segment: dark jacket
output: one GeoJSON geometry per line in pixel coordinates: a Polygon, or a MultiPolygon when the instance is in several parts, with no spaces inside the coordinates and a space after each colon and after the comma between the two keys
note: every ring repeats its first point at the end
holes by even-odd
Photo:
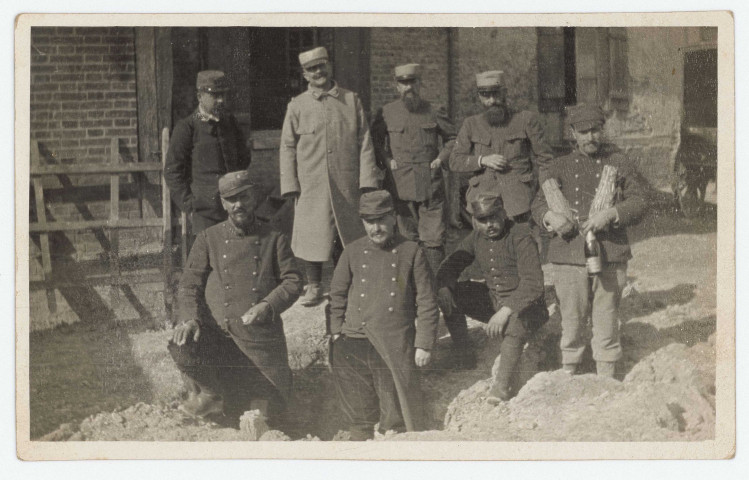
{"type": "Polygon", "coordinates": [[[456,135],[456,128],[443,108],[434,109],[429,102],[423,101],[422,108],[416,112],[409,112],[401,99],[386,105],[378,111],[372,125],[372,136],[378,163],[381,168],[387,169],[392,185],[390,189],[395,198],[406,201],[424,202],[430,198],[431,162],[438,157],[443,160],[443,166],[447,166],[456,135]],[[391,169],[390,159],[396,160],[396,170],[391,169]]]}
{"type": "Polygon", "coordinates": [[[228,220],[203,231],[197,235],[181,278],[178,295],[180,318],[183,322],[194,319],[204,326],[211,327],[205,295],[207,279],[212,270],[217,275],[223,297],[216,300],[224,306],[224,319],[217,319],[221,327],[233,336],[241,348],[287,399],[291,388],[291,373],[288,366],[286,343],[280,315],[296,301],[301,292],[301,276],[286,236],[258,222],[250,232],[244,234],[228,220]],[[261,324],[242,325],[240,317],[260,301],[266,301],[273,310],[273,319],[261,324]]]}
{"type": "Polygon", "coordinates": [[[202,115],[197,109],[193,114],[179,121],[175,127],[171,137],[164,173],[164,177],[176,205],[184,212],[194,212],[200,215],[220,221],[226,218],[226,213],[222,207],[218,194],[218,178],[228,172],[248,169],[251,161],[250,152],[234,115],[227,115],[218,122],[203,119],[202,115]]]}
{"type": "Polygon", "coordinates": [[[450,169],[457,172],[474,172],[475,176],[470,181],[470,188],[484,192],[498,194],[502,197],[507,214],[512,217],[528,212],[535,192],[538,177],[545,178],[546,170],[554,155],[546,139],[538,115],[529,111],[510,112],[510,118],[502,126],[491,127],[482,113],[466,118],[458,134],[450,159],[450,169]],[[502,173],[478,165],[478,157],[492,154],[502,154],[509,164],[510,170],[502,173]]]}
{"type": "MultiPolygon", "coordinates": [[[[549,168],[549,177],[557,180],[561,191],[573,210],[577,210],[580,225],[586,220],[605,165],[612,165],[617,167],[615,207],[618,215],[618,223],[611,225],[608,230],[595,233],[601,245],[603,261],[610,263],[625,263],[632,257],[626,230],[626,226],[637,223],[646,210],[646,203],[643,197],[644,191],[644,182],[632,163],[612,145],[604,144],[597,155],[590,157],[577,150],[554,161],[549,168]]],[[[550,240],[547,257],[551,263],[585,265],[584,248],[584,239],[580,234],[566,239],[555,234],[550,240]]],[[[543,192],[540,188],[533,203],[533,216],[538,225],[543,225],[543,218],[549,209],[543,192]]]]}
{"type": "Polygon", "coordinates": [[[494,304],[495,311],[506,305],[515,313],[519,314],[532,305],[542,300],[544,296],[544,279],[537,247],[527,223],[515,224],[509,220],[502,234],[497,239],[490,239],[474,231],[464,238],[458,246],[442,263],[437,274],[437,288],[447,287],[453,290],[463,270],[476,261],[482,273],[494,304]]]}
{"type": "Polygon", "coordinates": [[[423,407],[419,381],[419,375],[414,358],[415,348],[430,350],[435,345],[439,314],[430,269],[419,245],[400,236],[396,236],[391,246],[385,250],[375,246],[367,236],[355,241],[346,247],[335,269],[330,289],[331,333],[336,334],[348,331],[363,331],[392,372],[405,422],[409,432],[423,427],[422,411],[423,407]]]}

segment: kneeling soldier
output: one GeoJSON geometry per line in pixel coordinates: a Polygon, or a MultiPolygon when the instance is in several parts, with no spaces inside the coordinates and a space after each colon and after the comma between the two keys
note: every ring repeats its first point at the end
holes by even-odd
{"type": "Polygon", "coordinates": [[[365,440],[373,437],[373,426],[379,421],[379,432],[423,429],[423,405],[418,368],[429,364],[436,337],[439,314],[430,269],[423,251],[416,242],[410,241],[395,233],[396,222],[392,197],[386,191],[378,190],[361,195],[359,210],[367,235],[347,245],[337,265],[331,283],[331,357],[335,383],[341,407],[347,421],[352,440],[365,440]]]}
{"type": "Polygon", "coordinates": [[[511,383],[528,335],[549,320],[544,298],[543,277],[537,247],[527,223],[514,223],[508,219],[498,197],[481,196],[471,203],[473,230],[445,260],[438,271],[437,282],[439,301],[456,351],[459,368],[475,368],[476,360],[469,341],[465,314],[487,324],[487,332],[491,338],[499,338],[501,342],[501,353],[499,369],[491,394],[505,401],[512,397],[511,383]],[[471,281],[458,282],[459,275],[476,259],[486,283],[471,281]]]}
{"type": "Polygon", "coordinates": [[[296,301],[301,291],[301,277],[286,236],[255,220],[254,212],[260,200],[258,188],[252,184],[246,171],[228,173],[219,179],[219,191],[224,209],[228,212],[228,220],[200,232],[196,237],[180,282],[178,297],[182,325],[175,330],[169,349],[178,367],[187,378],[191,396],[180,408],[187,413],[199,417],[223,412],[224,398],[231,387],[250,398],[250,408],[257,408],[271,417],[283,411],[290,397],[292,376],[288,363],[286,343],[280,314],[296,301]],[[221,285],[225,318],[217,322],[209,312],[205,296],[207,280],[211,271],[215,272],[221,285]]]}

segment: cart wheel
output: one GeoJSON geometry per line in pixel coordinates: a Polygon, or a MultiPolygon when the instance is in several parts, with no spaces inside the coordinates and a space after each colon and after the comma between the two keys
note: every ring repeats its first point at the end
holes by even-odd
{"type": "Polygon", "coordinates": [[[699,185],[700,175],[687,167],[683,163],[679,162],[675,168],[675,175],[674,192],[677,204],[679,209],[686,218],[692,218],[698,214],[702,208],[703,202],[700,196],[699,185]]]}

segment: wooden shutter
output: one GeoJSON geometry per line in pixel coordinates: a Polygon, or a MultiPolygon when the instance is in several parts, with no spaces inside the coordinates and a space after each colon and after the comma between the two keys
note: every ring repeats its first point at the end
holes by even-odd
{"type": "Polygon", "coordinates": [[[564,32],[562,27],[538,27],[537,32],[538,84],[539,88],[539,111],[545,113],[562,111],[565,99],[565,75],[564,32]]]}
{"type": "Polygon", "coordinates": [[[626,29],[621,27],[615,28],[608,28],[609,38],[609,54],[610,64],[609,87],[609,103],[611,108],[622,110],[627,110],[629,103],[629,84],[627,46],[627,38],[626,29]]]}

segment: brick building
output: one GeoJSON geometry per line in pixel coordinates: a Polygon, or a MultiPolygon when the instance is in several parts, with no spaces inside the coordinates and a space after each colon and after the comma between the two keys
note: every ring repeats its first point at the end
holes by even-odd
{"type": "MultiPolygon", "coordinates": [[[[562,151],[567,144],[563,123],[565,106],[585,101],[602,103],[608,113],[607,134],[638,161],[644,176],[657,188],[668,188],[685,114],[684,100],[694,82],[715,85],[717,27],[561,28],[307,28],[257,27],[199,28],[195,27],[145,28],[33,27],[31,35],[31,142],[37,142],[42,163],[92,163],[109,161],[115,137],[121,162],[158,161],[161,155],[159,132],[196,108],[195,75],[201,69],[215,68],[225,70],[235,85],[230,101],[250,139],[255,174],[270,188],[278,181],[277,155],[281,124],[288,100],[305,88],[297,61],[298,52],[322,44],[331,52],[335,78],[341,85],[359,93],[369,113],[397,97],[391,71],[396,64],[416,62],[424,66],[423,96],[446,107],[458,124],[476,109],[473,74],[488,69],[505,70],[511,105],[541,112],[552,143],[562,151]],[[697,55],[703,68],[695,73],[688,69],[690,55],[697,55]]],[[[163,285],[133,282],[123,287],[128,303],[115,313],[108,305],[109,287],[106,283],[55,288],[56,308],[51,313],[42,287],[34,281],[41,269],[39,239],[31,235],[31,329],[45,328],[94,316],[128,320],[163,315],[163,285]]],[[[81,220],[108,217],[109,177],[59,177],[45,179],[47,217],[53,220],[81,220]]],[[[53,264],[73,283],[103,262],[109,241],[103,231],[49,234],[53,264]]],[[[149,175],[122,175],[120,217],[134,218],[161,216],[160,177],[149,175]]],[[[119,242],[133,269],[157,268],[162,236],[157,227],[124,231],[119,242]]],[[[702,96],[704,111],[716,113],[700,119],[708,127],[717,127],[715,93],[702,96]]],[[[35,221],[33,194],[29,219],[35,221]]]]}

